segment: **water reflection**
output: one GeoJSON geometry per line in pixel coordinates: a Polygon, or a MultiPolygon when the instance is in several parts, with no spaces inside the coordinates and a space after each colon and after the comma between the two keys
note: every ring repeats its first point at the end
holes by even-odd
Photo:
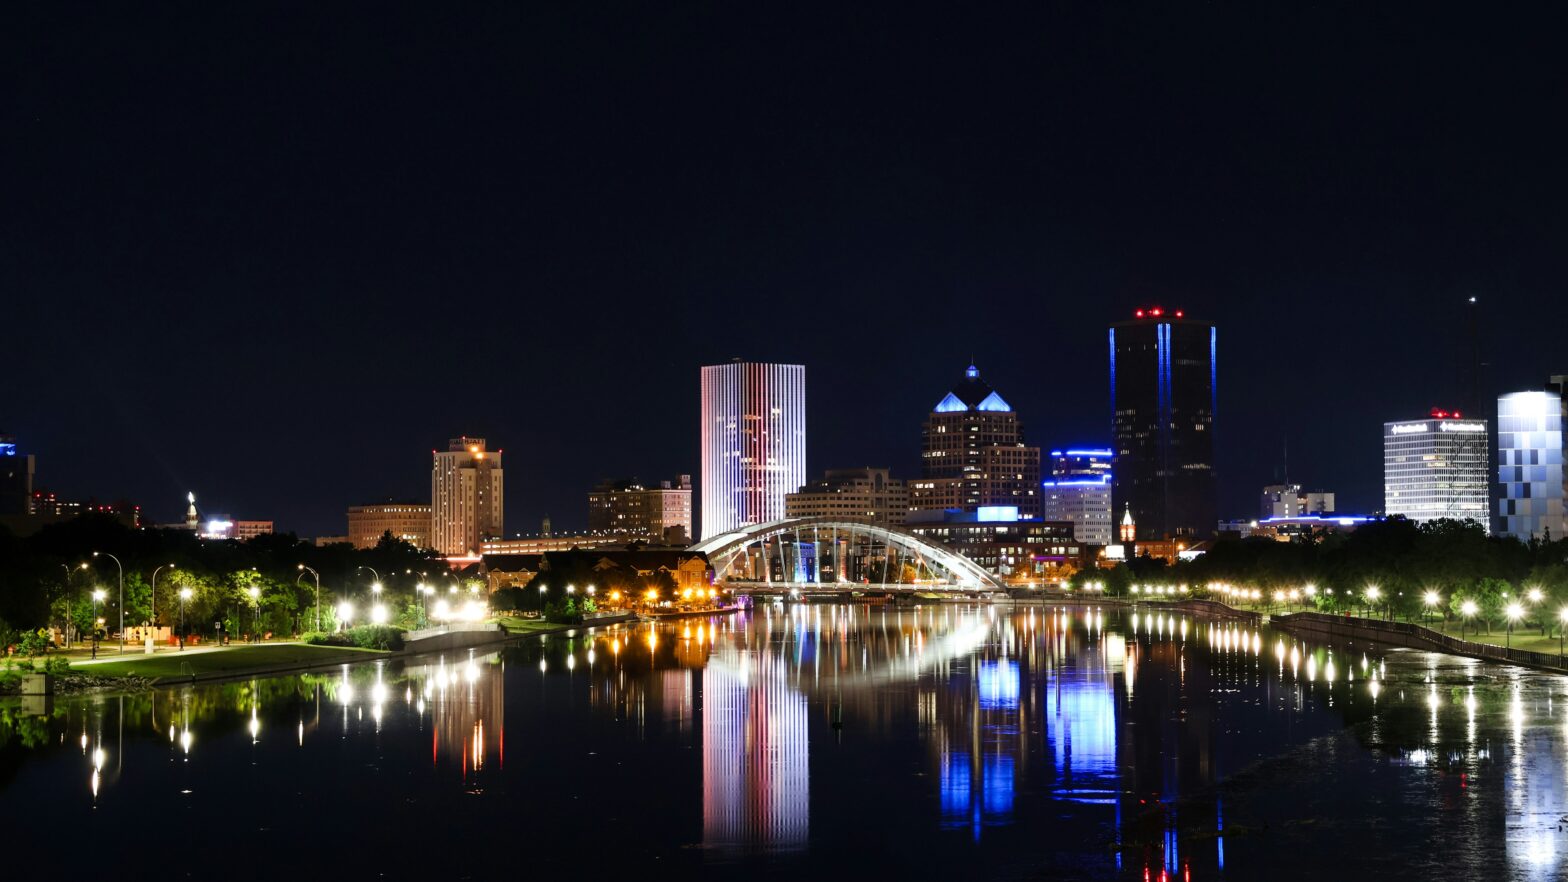
{"type": "MultiPolygon", "coordinates": [[[[941,870],[1100,878],[1337,876],[1371,855],[1394,855],[1410,872],[1545,880],[1562,876],[1567,691],[1562,678],[1432,654],[1313,643],[1245,623],[1204,621],[1166,612],[935,605],[909,609],[765,604],[750,613],[527,640],[495,652],[356,665],[299,675],[35,704],[0,703],[0,792],[61,794],[20,821],[19,835],[45,836],[58,823],[104,819],[91,833],[109,849],[134,846],[170,810],[215,842],[229,829],[306,832],[351,813],[350,835],[413,841],[422,812],[454,817],[499,842],[528,829],[567,855],[596,848],[610,865],[704,868],[779,860],[801,872],[864,866],[928,875],[941,870]],[[909,848],[894,847],[880,831],[895,829],[909,848]],[[517,743],[507,761],[508,709],[517,743]]],[[[373,867],[321,849],[312,860],[356,874],[373,867]]],[[[380,870],[408,869],[426,858],[394,849],[380,870]]],[[[483,849],[465,857],[475,870],[506,867],[483,849]]]]}

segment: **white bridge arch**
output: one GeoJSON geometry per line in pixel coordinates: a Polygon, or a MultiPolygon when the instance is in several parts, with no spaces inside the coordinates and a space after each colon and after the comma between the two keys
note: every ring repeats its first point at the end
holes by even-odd
{"type": "Polygon", "coordinates": [[[901,528],[836,517],[807,517],[750,525],[703,540],[690,549],[705,554],[718,579],[730,583],[777,584],[782,587],[806,585],[845,588],[856,585],[896,588],[937,587],[975,591],[1003,590],[1004,586],[995,576],[959,553],[901,528]]]}

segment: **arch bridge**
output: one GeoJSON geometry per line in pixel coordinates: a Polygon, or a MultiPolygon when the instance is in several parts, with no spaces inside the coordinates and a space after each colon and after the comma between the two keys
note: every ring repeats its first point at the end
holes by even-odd
{"type": "Polygon", "coordinates": [[[955,551],[902,528],[836,517],[807,517],[750,525],[703,540],[690,549],[705,554],[719,581],[739,590],[848,590],[852,588],[897,591],[927,590],[998,591],[1005,587],[994,575],[955,551]]]}

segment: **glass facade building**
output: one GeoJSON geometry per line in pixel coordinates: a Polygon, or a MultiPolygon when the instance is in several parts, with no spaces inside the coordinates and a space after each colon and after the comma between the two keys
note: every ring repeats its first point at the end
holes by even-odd
{"type": "Polygon", "coordinates": [[[1113,484],[1113,511],[1131,510],[1140,540],[1209,537],[1218,522],[1213,434],[1217,402],[1216,329],[1209,323],[1186,318],[1182,311],[1151,308],[1136,311],[1134,320],[1113,324],[1109,332],[1113,448],[1116,454],[1113,484]]]}
{"type": "Polygon", "coordinates": [[[1441,519],[1472,520],[1488,526],[1488,437],[1486,421],[1433,417],[1427,419],[1389,422],[1384,424],[1384,451],[1385,515],[1401,516],[1418,523],[1441,519]]]}
{"type": "Polygon", "coordinates": [[[1494,524],[1495,532],[1523,540],[1538,538],[1562,539],[1568,532],[1568,513],[1565,509],[1564,442],[1564,401],[1557,392],[1538,391],[1507,394],[1498,398],[1498,461],[1497,465],[1498,509],[1494,524]]]}
{"type": "Polygon", "coordinates": [[[748,525],[785,518],[785,495],[806,484],[805,368],[801,365],[738,362],[701,368],[701,526],[704,539],[748,525]]]}

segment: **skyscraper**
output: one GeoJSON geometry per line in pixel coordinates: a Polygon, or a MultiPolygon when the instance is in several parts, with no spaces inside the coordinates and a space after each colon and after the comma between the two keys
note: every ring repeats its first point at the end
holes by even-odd
{"type": "Polygon", "coordinates": [[[1133,320],[1115,323],[1109,330],[1113,446],[1116,452],[1113,486],[1114,510],[1131,509],[1141,540],[1210,536],[1216,525],[1216,487],[1213,434],[1217,400],[1216,369],[1216,329],[1209,323],[1186,318],[1182,310],[1138,309],[1133,320]]]}
{"type": "Polygon", "coordinates": [[[922,478],[910,483],[910,507],[918,511],[978,511],[981,507],[1016,506],[1020,519],[1040,519],[1040,447],[1026,446],[1018,414],[996,391],[981,379],[977,366],[970,364],[956,385],[939,401],[923,425],[922,478]]]}
{"type": "Polygon", "coordinates": [[[14,437],[0,433],[0,515],[25,515],[29,513],[32,498],[35,469],[34,457],[30,454],[19,454],[14,437]]]}
{"type": "Polygon", "coordinates": [[[1428,419],[1387,422],[1384,426],[1385,515],[1402,516],[1418,523],[1440,519],[1474,520],[1486,526],[1488,509],[1488,460],[1487,423],[1483,420],[1467,420],[1443,410],[1433,410],[1428,419]]]}
{"type": "Polygon", "coordinates": [[[1498,510],[1494,524],[1496,532],[1523,540],[1537,538],[1557,540],[1568,536],[1568,512],[1565,508],[1568,486],[1565,482],[1565,426],[1568,422],[1568,408],[1561,391],[1563,377],[1554,377],[1556,388],[1552,391],[1519,392],[1500,396],[1498,400],[1498,510]]]}
{"type": "Polygon", "coordinates": [[[738,360],[728,364],[707,366],[701,368],[701,526],[704,539],[744,526],[784,518],[784,496],[806,482],[805,368],[799,365],[751,363],[738,360]]]}
{"type": "Polygon", "coordinates": [[[503,536],[504,509],[502,451],[487,451],[485,438],[464,437],[450,439],[448,451],[433,451],[430,542],[437,551],[446,555],[463,555],[477,552],[483,540],[503,536]]]}

